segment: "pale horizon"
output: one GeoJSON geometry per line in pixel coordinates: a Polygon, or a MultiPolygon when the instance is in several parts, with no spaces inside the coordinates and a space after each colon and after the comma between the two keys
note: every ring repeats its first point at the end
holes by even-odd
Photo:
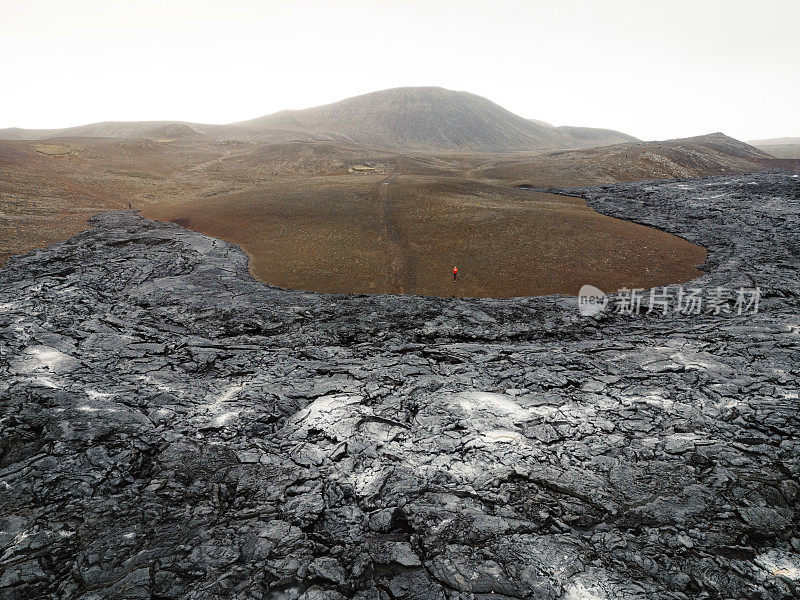
{"type": "Polygon", "coordinates": [[[610,2],[509,2],[495,7],[481,2],[319,3],[228,2],[224,7],[210,2],[102,2],[83,0],[68,3],[40,0],[23,5],[4,1],[0,37],[0,51],[7,59],[0,66],[5,89],[0,99],[0,126],[42,129],[69,127],[104,121],[179,121],[228,124],[284,110],[308,108],[383,89],[411,86],[435,86],[478,94],[523,117],[560,125],[609,128],[644,139],[680,138],[719,131],[743,140],[800,136],[800,116],[796,108],[800,84],[800,37],[794,32],[800,15],[800,4],[794,0],[754,2],[680,1],[659,5],[618,0],[610,2]]]}

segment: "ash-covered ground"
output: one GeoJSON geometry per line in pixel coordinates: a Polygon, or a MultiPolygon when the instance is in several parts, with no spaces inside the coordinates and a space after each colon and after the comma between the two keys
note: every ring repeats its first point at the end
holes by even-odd
{"type": "Polygon", "coordinates": [[[800,340],[800,183],[796,174],[770,173],[716,179],[611,186],[586,190],[589,204],[600,212],[659,227],[709,248],[709,259],[694,287],[762,288],[759,312],[688,315],[671,313],[579,315],[574,298],[548,297],[495,301],[383,296],[333,296],[273,289],[248,277],[245,253],[230,244],[125,212],[99,215],[92,230],[14,261],[0,275],[0,598],[213,598],[398,599],[489,598],[588,599],[788,598],[800,595],[798,348],[800,340]]]}

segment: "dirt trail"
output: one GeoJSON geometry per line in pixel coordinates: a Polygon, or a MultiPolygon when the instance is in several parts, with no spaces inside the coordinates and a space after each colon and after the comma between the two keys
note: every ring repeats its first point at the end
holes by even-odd
{"type": "Polygon", "coordinates": [[[207,193],[205,195],[222,193],[234,191],[229,185],[219,183],[214,181],[213,175],[207,172],[210,167],[219,164],[228,159],[246,155],[247,152],[232,153],[231,149],[225,149],[224,154],[198,164],[189,168],[184,172],[178,172],[173,175],[172,179],[179,184],[197,185],[201,181],[207,193]]]}
{"type": "Polygon", "coordinates": [[[406,243],[392,219],[389,194],[389,185],[394,182],[396,175],[391,175],[380,183],[377,190],[377,201],[380,207],[383,233],[389,245],[388,256],[389,261],[390,287],[400,293],[407,294],[414,294],[414,277],[409,258],[406,252],[406,243]]]}
{"type": "Polygon", "coordinates": [[[215,164],[219,163],[228,158],[232,158],[234,156],[240,156],[246,153],[241,153],[233,156],[230,149],[225,149],[225,153],[223,156],[217,157],[194,166],[189,169],[189,172],[197,172],[202,171],[211,166],[215,164]]]}
{"type": "Polygon", "coordinates": [[[234,154],[230,148],[224,149],[225,155],[206,161],[188,169],[189,173],[204,171],[213,165],[221,163],[228,159],[244,156],[250,153],[250,150],[244,151],[234,154]]]}

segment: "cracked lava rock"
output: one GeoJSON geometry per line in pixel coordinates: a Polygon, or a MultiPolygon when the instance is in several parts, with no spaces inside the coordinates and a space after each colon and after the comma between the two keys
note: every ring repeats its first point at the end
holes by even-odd
{"type": "Polygon", "coordinates": [[[328,295],[278,289],[252,280],[241,248],[169,224],[151,222],[126,211],[95,216],[91,231],[14,260],[0,274],[0,598],[456,599],[481,598],[586,599],[791,598],[800,595],[798,363],[800,335],[800,186],[796,174],[768,173],[701,180],[639,183],[581,189],[599,212],[660,228],[705,246],[710,253],[696,288],[759,286],[763,296],[758,314],[579,315],[574,298],[554,297],[496,300],[328,295]]]}

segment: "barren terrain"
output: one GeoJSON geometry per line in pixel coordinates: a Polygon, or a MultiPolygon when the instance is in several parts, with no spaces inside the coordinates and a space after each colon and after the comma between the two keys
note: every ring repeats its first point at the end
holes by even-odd
{"type": "Polygon", "coordinates": [[[241,245],[252,258],[251,270],[259,279],[281,287],[343,293],[400,293],[445,296],[509,297],[558,293],[575,294],[583,283],[592,283],[610,291],[625,287],[648,287],[696,278],[706,255],[703,249],[669,234],[594,213],[581,199],[533,192],[449,177],[391,175],[387,177],[328,176],[266,184],[253,190],[197,201],[154,205],[142,213],[151,218],[173,222],[241,245]],[[452,266],[460,267],[457,282],[451,277],[452,266]]]}
{"type": "MultiPolygon", "coordinates": [[[[152,217],[175,222],[241,244],[251,255],[253,272],[263,280],[281,286],[320,291],[401,292],[447,296],[513,296],[560,292],[574,294],[580,285],[589,281],[605,288],[648,286],[691,279],[703,260],[703,250],[666,234],[597,215],[579,200],[520,190],[516,185],[566,186],[757,171],[769,166],[770,159],[753,148],[720,135],[665,142],[638,142],[597,149],[550,152],[501,153],[400,151],[348,142],[221,140],[200,135],[168,139],[55,138],[45,141],[0,141],[1,259],[58,241],[86,228],[86,218],[103,210],[132,207],[152,217]],[[351,166],[370,165],[376,171],[365,175],[347,173],[351,166]],[[461,279],[454,284],[449,274],[454,264],[461,268],[461,279]]],[[[168,129],[156,133],[178,135],[179,131],[168,129]]]]}
{"type": "Polygon", "coordinates": [[[555,126],[514,114],[478,95],[436,88],[398,88],[363,95],[316,108],[282,112],[243,122],[219,125],[178,122],[104,122],[61,130],[0,130],[0,192],[0,264],[10,256],[41,247],[83,230],[87,216],[110,209],[127,208],[242,245],[251,257],[251,272],[262,280],[282,287],[324,292],[397,293],[442,296],[514,297],[556,293],[573,294],[586,282],[608,289],[662,285],[695,278],[706,254],[703,249],[675,236],[594,213],[580,198],[548,194],[547,188],[754,172],[788,163],[720,133],[686,139],[647,143],[609,129],[555,126]],[[461,270],[457,281],[450,276],[453,265],[461,270]]]}
{"type": "Polygon", "coordinates": [[[582,190],[594,211],[668,231],[709,250],[705,274],[692,284],[705,290],[758,286],[764,291],[758,311],[738,314],[731,301],[722,312],[618,314],[610,310],[592,318],[580,317],[574,299],[560,297],[490,300],[320,294],[277,289],[249,278],[246,255],[237,246],[167,223],[149,221],[125,210],[100,215],[86,233],[12,261],[0,274],[0,376],[0,597],[61,599],[226,598],[233,600],[492,600],[680,600],[722,598],[781,600],[800,596],[800,424],[798,420],[800,189],[798,175],[784,172],[683,181],[612,185],[582,190]]]}

